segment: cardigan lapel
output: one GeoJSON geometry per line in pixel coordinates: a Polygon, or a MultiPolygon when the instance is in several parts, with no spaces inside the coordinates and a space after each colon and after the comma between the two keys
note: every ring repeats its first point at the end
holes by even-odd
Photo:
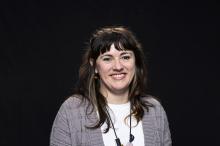
{"type": "MultiPolygon", "coordinates": [[[[84,138],[86,138],[85,141],[87,141],[88,145],[89,146],[104,146],[104,143],[102,135],[101,128],[91,129],[86,128],[86,135],[88,135],[84,138]]],[[[98,120],[98,117],[96,112],[95,111],[90,115],[89,115],[85,118],[86,120],[87,125],[94,125],[94,122],[95,124],[98,120]]]]}

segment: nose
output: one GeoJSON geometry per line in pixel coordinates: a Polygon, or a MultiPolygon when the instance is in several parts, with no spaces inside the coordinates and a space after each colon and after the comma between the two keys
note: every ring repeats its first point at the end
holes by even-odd
{"type": "Polygon", "coordinates": [[[119,61],[121,60],[116,59],[114,62],[113,70],[114,69],[116,71],[122,71],[123,69],[123,64],[119,61]]]}

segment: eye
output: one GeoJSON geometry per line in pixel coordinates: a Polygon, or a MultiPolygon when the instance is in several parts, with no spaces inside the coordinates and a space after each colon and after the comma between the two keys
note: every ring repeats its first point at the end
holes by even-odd
{"type": "Polygon", "coordinates": [[[129,60],[131,57],[128,55],[124,55],[126,56],[122,56],[122,59],[127,60],[129,60]]]}
{"type": "Polygon", "coordinates": [[[112,59],[109,57],[103,57],[102,60],[105,61],[110,61],[112,59]]]}

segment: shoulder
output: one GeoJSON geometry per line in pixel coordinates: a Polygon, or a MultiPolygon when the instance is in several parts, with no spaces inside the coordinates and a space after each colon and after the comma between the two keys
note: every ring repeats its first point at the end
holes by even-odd
{"type": "Polygon", "coordinates": [[[68,106],[74,107],[79,106],[82,101],[82,99],[80,95],[73,95],[69,97],[63,102],[63,104],[61,105],[69,107],[68,106]]]}
{"type": "Polygon", "coordinates": [[[59,113],[64,113],[62,114],[66,113],[65,114],[71,113],[75,112],[73,113],[80,113],[78,112],[86,106],[83,104],[83,101],[80,95],[73,95],[69,97],[62,103],[61,107],[60,105],[59,113]]]}
{"type": "Polygon", "coordinates": [[[142,99],[147,102],[147,103],[151,105],[149,108],[149,113],[155,114],[157,116],[165,116],[165,114],[166,114],[162,105],[158,98],[154,97],[154,96],[149,95],[142,98],[142,99]]]}
{"type": "Polygon", "coordinates": [[[155,97],[151,95],[147,95],[143,97],[141,97],[141,101],[142,100],[145,102],[147,102],[153,106],[161,106],[161,104],[158,98],[155,97]]]}
{"type": "Polygon", "coordinates": [[[159,100],[160,99],[158,99],[155,97],[151,95],[149,95],[145,97],[147,101],[155,106],[160,106],[161,104],[159,100]]]}

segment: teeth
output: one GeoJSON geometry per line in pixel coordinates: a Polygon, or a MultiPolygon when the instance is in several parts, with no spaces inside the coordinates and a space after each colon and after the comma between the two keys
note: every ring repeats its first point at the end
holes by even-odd
{"type": "Polygon", "coordinates": [[[116,74],[111,76],[115,77],[113,78],[120,79],[124,77],[124,74],[116,74]]]}

